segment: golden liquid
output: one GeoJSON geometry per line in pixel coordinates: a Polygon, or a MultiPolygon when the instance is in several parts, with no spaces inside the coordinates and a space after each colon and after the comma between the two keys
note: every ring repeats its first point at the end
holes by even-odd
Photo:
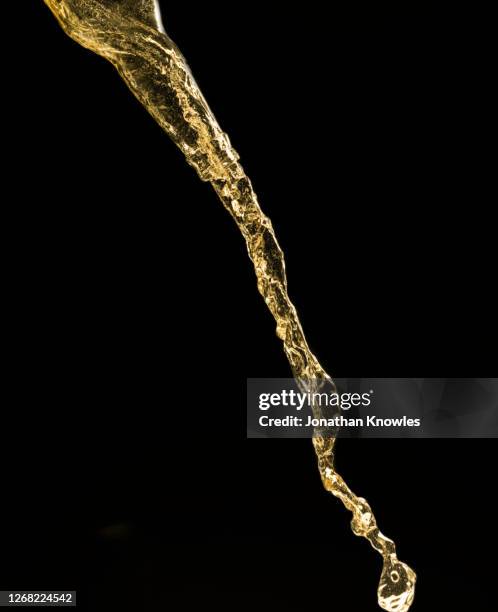
{"type": "MultiPolygon", "coordinates": [[[[296,310],[288,296],[284,259],[269,218],[262,211],[252,187],[226,134],[222,131],[198,87],[182,54],[163,29],[156,0],[44,0],[69,36],[82,45],[104,57],[114,65],[132,92],[183,152],[189,164],[193,166],[202,180],[210,182],[227,210],[231,214],[243,236],[256,273],[258,289],[276,321],[276,333],[281,340],[295,378],[305,382],[308,389],[313,385],[336,387],[308,347],[296,310]]],[[[395,544],[378,530],[375,518],[366,500],[355,495],[336,471],[334,465],[335,436],[321,433],[314,437],[313,442],[324,487],[343,502],[346,508],[352,512],[352,530],[356,535],[366,537],[383,558],[383,568],[378,591],[378,602],[382,609],[394,612],[406,612],[413,603],[416,577],[412,569],[397,559],[395,544]]]]}

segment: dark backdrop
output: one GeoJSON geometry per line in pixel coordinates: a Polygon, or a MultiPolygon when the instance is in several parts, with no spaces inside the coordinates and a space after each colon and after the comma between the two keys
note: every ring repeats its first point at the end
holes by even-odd
{"type": "MultiPolygon", "coordinates": [[[[374,610],[381,558],[349,530],[349,514],[322,490],[309,441],[245,440],[245,377],[284,377],[290,374],[271,319],[258,293],[241,237],[209,186],[201,183],[179,153],[129,93],[110,65],[68,40],[41,2],[20,8],[24,34],[10,50],[9,63],[20,60],[4,120],[17,128],[5,156],[3,303],[6,353],[1,454],[3,485],[0,543],[2,588],[79,589],[81,605],[93,610],[169,610],[173,598],[182,597],[181,610],[203,605],[236,610],[247,604],[270,610],[374,610]]],[[[165,28],[182,49],[223,128],[230,134],[286,253],[290,289],[313,350],[333,376],[495,377],[496,318],[493,293],[496,255],[492,165],[490,40],[485,16],[417,11],[331,11],[318,1],[290,9],[285,3],[164,5],[165,28]]],[[[398,542],[399,555],[418,571],[419,585],[414,610],[493,609],[493,562],[480,557],[496,550],[492,494],[497,454],[494,440],[340,441],[336,462],[353,489],[370,500],[383,531],[398,542]]]]}

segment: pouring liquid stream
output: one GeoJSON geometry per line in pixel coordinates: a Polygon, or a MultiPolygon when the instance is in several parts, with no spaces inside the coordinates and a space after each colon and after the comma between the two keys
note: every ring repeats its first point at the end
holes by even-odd
{"type": "MultiPolygon", "coordinates": [[[[165,32],[156,0],[44,0],[68,35],[81,45],[104,57],[113,64],[132,92],[185,155],[186,160],[197,172],[201,180],[211,183],[224,206],[233,218],[244,238],[256,275],[258,289],[276,322],[276,331],[295,377],[306,390],[335,389],[335,385],[308,347],[296,310],[288,295],[284,257],[270,220],[262,211],[255,193],[226,134],[222,131],[196,83],[185,59],[177,47],[165,32]]],[[[398,560],[394,543],[380,532],[373,513],[366,500],[354,494],[334,468],[335,432],[317,431],[313,439],[320,473],[325,489],[337,497],[352,514],[351,526],[355,535],[365,537],[382,556],[383,567],[378,590],[378,604],[388,612],[407,612],[414,599],[416,575],[410,567],[398,560]]],[[[319,406],[313,406],[316,416],[320,416],[319,406]]]]}

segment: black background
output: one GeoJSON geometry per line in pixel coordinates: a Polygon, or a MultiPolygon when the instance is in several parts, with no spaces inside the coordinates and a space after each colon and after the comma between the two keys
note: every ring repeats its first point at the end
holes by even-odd
{"type": "MultiPolygon", "coordinates": [[[[6,352],[2,434],[1,587],[8,589],[79,589],[81,606],[93,610],[160,610],[180,596],[179,610],[203,606],[234,610],[247,605],[270,610],[375,610],[380,557],[349,530],[349,514],[322,490],[310,441],[245,440],[245,377],[285,377],[290,374],[270,316],[258,293],[242,239],[209,186],[200,182],[179,153],[126,89],[110,65],[68,40],[42,2],[19,8],[23,32],[9,54],[8,66],[19,59],[4,121],[16,129],[5,159],[3,302],[6,352]]],[[[486,17],[452,12],[333,10],[315,1],[291,10],[285,3],[165,5],[165,27],[183,51],[208,101],[239,153],[286,253],[290,289],[312,348],[330,373],[341,377],[384,376],[463,377],[496,375],[495,244],[491,155],[491,71],[486,17]]],[[[420,575],[414,610],[493,610],[495,441],[344,440],[338,444],[337,465],[353,489],[371,502],[383,531],[398,543],[399,553],[420,575]]]]}

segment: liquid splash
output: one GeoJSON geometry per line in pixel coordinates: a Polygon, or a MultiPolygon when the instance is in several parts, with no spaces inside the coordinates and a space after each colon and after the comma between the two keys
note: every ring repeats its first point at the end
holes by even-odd
{"type": "MultiPolygon", "coordinates": [[[[252,187],[226,134],[222,131],[196,83],[186,61],[177,47],[164,31],[157,0],[44,0],[68,35],[80,44],[102,56],[112,63],[133,93],[180,149],[203,181],[210,182],[225,207],[234,219],[246,242],[249,256],[253,263],[257,279],[257,286],[276,322],[276,333],[280,339],[294,375],[307,390],[328,387],[334,391],[335,385],[308,347],[296,310],[288,295],[284,258],[270,220],[262,211],[252,187]]],[[[316,432],[313,442],[324,488],[342,501],[352,515],[351,527],[355,535],[365,537],[383,557],[383,567],[378,592],[378,604],[388,612],[407,612],[414,599],[416,576],[413,570],[397,558],[395,544],[380,532],[372,511],[366,500],[355,495],[336,471],[334,465],[335,437],[332,432],[316,432]]]]}

